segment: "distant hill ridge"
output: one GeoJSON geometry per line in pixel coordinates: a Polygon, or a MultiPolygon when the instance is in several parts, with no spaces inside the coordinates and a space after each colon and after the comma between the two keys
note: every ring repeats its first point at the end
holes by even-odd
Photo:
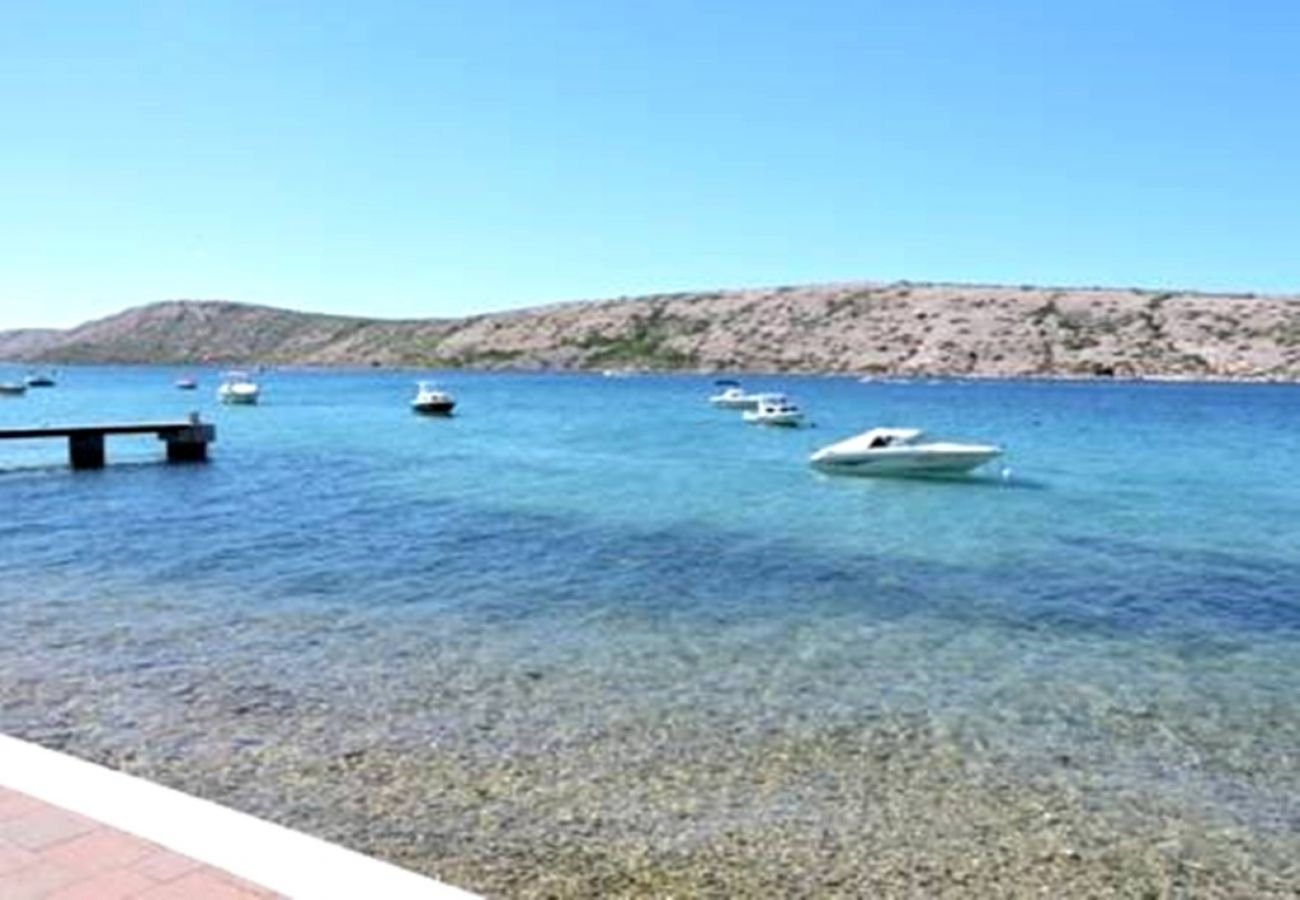
{"type": "Polygon", "coordinates": [[[173,300],[139,307],[67,330],[31,329],[0,332],[0,359],[18,362],[243,363],[542,369],[640,368],[666,370],[834,372],[896,375],[1079,376],[1300,380],[1300,296],[1259,296],[1170,291],[865,282],[845,284],[684,293],[568,303],[455,319],[394,320],[315,314],[222,301],[173,300]]]}

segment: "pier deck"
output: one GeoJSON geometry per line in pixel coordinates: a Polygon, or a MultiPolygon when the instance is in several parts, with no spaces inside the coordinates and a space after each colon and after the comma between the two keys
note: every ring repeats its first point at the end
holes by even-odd
{"type": "Polygon", "coordinates": [[[64,438],[68,440],[70,466],[75,469],[101,469],[105,463],[105,438],[110,435],[130,435],[153,434],[165,442],[168,462],[200,462],[207,459],[207,445],[216,440],[215,425],[201,422],[196,412],[186,420],[170,421],[114,423],[6,428],[0,428],[0,440],[64,438]]]}

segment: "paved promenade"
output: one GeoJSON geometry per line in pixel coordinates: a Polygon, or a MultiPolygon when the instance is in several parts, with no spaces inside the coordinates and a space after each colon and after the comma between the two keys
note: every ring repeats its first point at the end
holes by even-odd
{"type": "Polygon", "coordinates": [[[0,900],[257,900],[281,896],[309,900],[355,900],[364,896],[392,900],[472,900],[473,894],[330,843],[184,793],[0,734],[0,900]]]}
{"type": "Polygon", "coordinates": [[[8,900],[222,900],[260,900],[281,895],[214,868],[93,820],[0,786],[0,896],[8,900]]]}

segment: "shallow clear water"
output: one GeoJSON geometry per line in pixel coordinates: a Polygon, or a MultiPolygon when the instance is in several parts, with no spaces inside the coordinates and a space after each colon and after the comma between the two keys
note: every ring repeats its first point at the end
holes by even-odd
{"type": "Polygon", "coordinates": [[[921,714],[969,759],[1033,776],[1068,766],[1099,800],[1140,789],[1261,833],[1300,830],[1300,477],[1300,390],[1297,386],[1014,382],[861,383],[836,378],[749,378],[747,388],[788,390],[811,414],[815,428],[768,431],[708,406],[709,378],[447,373],[441,380],[461,401],[449,421],[409,414],[414,372],[267,372],[263,406],[219,407],[211,371],[197,393],[175,391],[168,369],[66,368],[57,388],[0,401],[0,425],[167,417],[198,409],[219,428],[209,466],[166,466],[154,439],[110,439],[106,471],[69,472],[61,442],[0,442],[0,727],[48,741],[193,758],[293,739],[338,751],[352,745],[465,746],[507,758],[627,724],[690,721],[741,741],[921,714]],[[813,448],[880,423],[1005,444],[1006,466],[960,482],[847,479],[816,474],[804,462],[813,448]],[[240,727],[240,697],[256,696],[275,713],[256,727],[240,727]],[[303,732],[301,710],[320,713],[303,732]]]}

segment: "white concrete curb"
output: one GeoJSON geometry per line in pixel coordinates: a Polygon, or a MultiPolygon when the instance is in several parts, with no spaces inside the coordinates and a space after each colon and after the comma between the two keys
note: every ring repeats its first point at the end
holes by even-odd
{"type": "Polygon", "coordinates": [[[310,836],[135,777],[0,734],[0,784],[142,838],[282,894],[304,900],[353,900],[362,896],[398,900],[469,900],[476,895],[310,836]]]}

